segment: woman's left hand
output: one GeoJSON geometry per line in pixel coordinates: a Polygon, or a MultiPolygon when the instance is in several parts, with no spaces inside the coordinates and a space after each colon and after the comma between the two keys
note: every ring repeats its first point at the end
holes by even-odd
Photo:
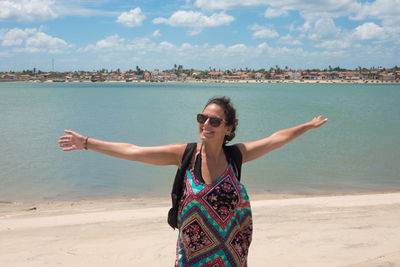
{"type": "Polygon", "coordinates": [[[318,128],[324,124],[328,121],[328,118],[323,119],[321,114],[320,116],[316,117],[311,121],[309,123],[312,128],[318,128]]]}

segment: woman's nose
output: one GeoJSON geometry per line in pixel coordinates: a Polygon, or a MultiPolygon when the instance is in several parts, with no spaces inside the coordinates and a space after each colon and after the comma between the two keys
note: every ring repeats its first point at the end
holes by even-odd
{"type": "Polygon", "coordinates": [[[210,125],[210,118],[207,118],[205,122],[204,121],[204,125],[207,125],[205,124],[210,125]]]}

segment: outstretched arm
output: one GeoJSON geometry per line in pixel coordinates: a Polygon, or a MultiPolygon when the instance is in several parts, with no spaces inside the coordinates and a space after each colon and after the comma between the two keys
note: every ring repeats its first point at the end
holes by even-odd
{"type": "Polygon", "coordinates": [[[256,141],[238,144],[238,146],[241,151],[243,158],[243,162],[246,162],[254,160],[270,152],[287,144],[305,133],[309,130],[313,129],[318,128],[327,122],[328,120],[327,118],[323,119],[322,116],[318,116],[309,122],[290,128],[278,131],[266,138],[256,141]]]}
{"type": "Polygon", "coordinates": [[[142,147],[131,144],[104,141],[86,137],[73,131],[65,130],[66,135],[60,137],[58,142],[60,147],[65,151],[81,150],[86,148],[94,151],[100,153],[110,156],[133,161],[138,161],[155,165],[175,165],[179,166],[181,158],[187,144],[174,144],[162,146],[146,147],[142,147]]]}

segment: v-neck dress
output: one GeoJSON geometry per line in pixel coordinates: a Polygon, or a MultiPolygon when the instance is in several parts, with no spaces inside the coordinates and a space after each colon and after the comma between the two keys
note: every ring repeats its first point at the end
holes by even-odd
{"type": "Polygon", "coordinates": [[[232,165],[229,163],[227,168],[217,181],[211,184],[206,184],[199,182],[190,166],[187,168],[184,180],[184,194],[180,203],[178,214],[178,224],[179,232],[177,244],[177,252],[175,266],[201,266],[210,267],[247,266],[247,259],[248,251],[252,238],[252,216],[250,202],[245,187],[239,182],[234,173],[232,165]]]}

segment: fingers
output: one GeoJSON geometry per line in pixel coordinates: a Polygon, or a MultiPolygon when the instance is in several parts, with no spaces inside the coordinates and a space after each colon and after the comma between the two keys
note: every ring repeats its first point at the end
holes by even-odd
{"type": "Polygon", "coordinates": [[[76,146],[69,143],[59,143],[59,145],[62,149],[63,147],[63,151],[67,151],[78,150],[78,148],[76,146]]]}
{"type": "Polygon", "coordinates": [[[60,147],[70,147],[71,145],[71,136],[61,136],[59,139],[58,143],[60,147]]]}
{"type": "Polygon", "coordinates": [[[323,116],[321,115],[318,116],[313,119],[324,121],[327,121],[329,119],[327,118],[326,118],[322,120],[323,116]]]}
{"type": "Polygon", "coordinates": [[[69,142],[62,142],[58,141],[58,143],[60,146],[61,147],[67,146],[71,146],[73,145],[69,142]]]}
{"type": "Polygon", "coordinates": [[[318,128],[323,125],[328,121],[328,118],[323,119],[323,117],[324,116],[320,115],[316,117],[315,116],[311,123],[312,124],[314,128],[318,128]]]}
{"type": "MultiPolygon", "coordinates": [[[[71,143],[72,139],[72,135],[66,135],[64,136],[59,137],[59,139],[58,143],[61,148],[63,148],[63,151],[70,151],[75,149],[71,143]]],[[[73,134],[73,131],[68,130],[64,130],[65,133],[69,134],[73,134]]]]}
{"type": "Polygon", "coordinates": [[[73,150],[68,148],[70,148],[74,147],[73,146],[70,141],[71,140],[60,140],[58,141],[59,147],[64,148],[63,151],[68,151],[73,150]],[[69,149],[66,149],[67,148],[69,149]]]}
{"type": "Polygon", "coordinates": [[[327,122],[329,120],[327,118],[323,120],[321,120],[320,125],[321,126],[327,122]]]}
{"type": "Polygon", "coordinates": [[[325,124],[328,120],[328,118],[326,118],[322,120],[322,116],[321,119],[320,117],[316,125],[316,128],[318,128],[325,124]]]}
{"type": "Polygon", "coordinates": [[[84,142],[83,141],[84,137],[78,133],[74,131],[70,130],[65,130],[63,131],[67,134],[66,135],[59,137],[58,143],[61,148],[64,148],[61,150],[66,151],[79,150],[85,148],[80,144],[84,142]]]}

